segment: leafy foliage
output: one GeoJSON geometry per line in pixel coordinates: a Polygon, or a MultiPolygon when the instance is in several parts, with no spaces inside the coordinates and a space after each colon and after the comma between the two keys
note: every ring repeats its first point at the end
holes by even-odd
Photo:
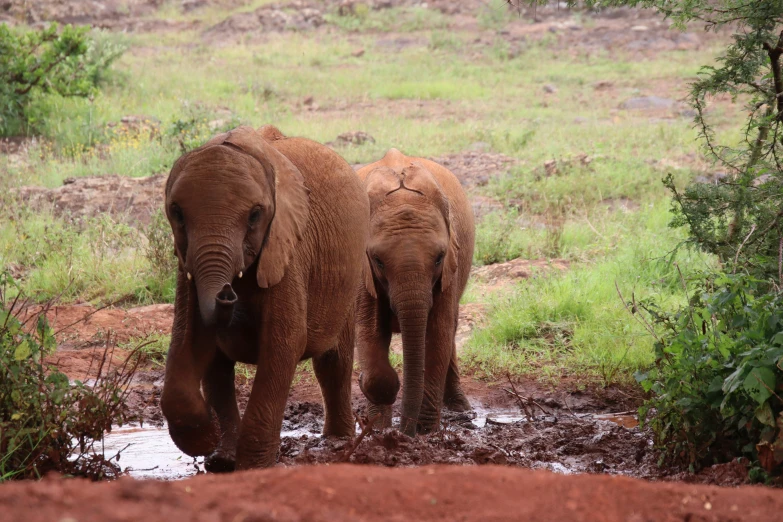
{"type": "Polygon", "coordinates": [[[51,470],[98,479],[117,475],[119,468],[114,462],[92,451],[92,445],[116,424],[121,425],[129,420],[124,401],[127,387],[135,371],[135,365],[126,365],[110,370],[106,364],[111,354],[104,352],[94,384],[89,385],[79,381],[71,383],[66,375],[45,363],[45,356],[55,349],[54,333],[46,320],[46,306],[31,314],[19,297],[7,303],[8,287],[16,285],[6,272],[0,275],[0,482],[11,479],[38,477],[51,470]]]}
{"type": "Polygon", "coordinates": [[[36,95],[53,93],[62,96],[88,97],[94,94],[107,69],[125,50],[124,46],[116,44],[105,38],[90,38],[88,27],[75,27],[68,25],[61,28],[56,24],[40,30],[28,30],[12,28],[5,24],[0,24],[0,133],[18,132],[26,123],[27,110],[31,101],[36,95]]]}
{"type": "Polygon", "coordinates": [[[665,457],[694,467],[742,454],[759,461],[766,471],[778,471],[783,458],[783,401],[777,393],[783,383],[783,316],[780,288],[783,282],[783,149],[783,75],[781,64],[783,53],[783,2],[775,0],[587,0],[583,3],[590,8],[615,5],[653,7],[680,27],[696,20],[710,30],[727,28],[733,31],[731,42],[714,65],[702,67],[698,80],[692,83],[689,99],[696,113],[694,120],[707,154],[724,172],[711,183],[695,183],[679,191],[670,174],[663,182],[673,195],[671,227],[686,227],[689,243],[717,256],[725,272],[703,274],[701,286],[687,307],[670,313],[649,302],[643,304],[650,318],[646,324],[656,339],[656,367],[637,377],[652,396],[640,413],[655,412],[650,423],[665,457]],[[707,117],[711,98],[722,95],[745,101],[748,115],[741,140],[720,139],[707,117]]]}
{"type": "Polygon", "coordinates": [[[160,301],[173,302],[175,294],[177,259],[173,252],[173,239],[170,226],[166,217],[162,210],[158,210],[152,217],[151,223],[145,228],[145,235],[147,239],[146,256],[149,263],[149,273],[146,287],[151,294],[152,299],[156,302],[160,301]]]}
{"type": "Polygon", "coordinates": [[[650,422],[664,457],[672,462],[698,467],[726,460],[741,455],[760,461],[767,471],[774,471],[783,461],[783,400],[779,395],[783,382],[783,296],[760,291],[765,282],[746,275],[707,274],[687,306],[675,312],[662,311],[652,303],[641,303],[641,308],[648,314],[651,324],[661,332],[655,345],[656,364],[650,371],[636,373],[637,379],[653,397],[641,410],[642,419],[654,411],[650,422]]]}

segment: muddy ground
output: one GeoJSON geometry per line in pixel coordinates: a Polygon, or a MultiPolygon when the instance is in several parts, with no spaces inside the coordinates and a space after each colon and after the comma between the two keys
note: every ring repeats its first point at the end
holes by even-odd
{"type": "MultiPolygon", "coordinates": [[[[392,430],[369,430],[358,446],[355,439],[322,439],[323,413],[319,388],[311,372],[301,370],[291,391],[283,428],[279,462],[285,466],[347,462],[395,467],[408,467],[435,464],[497,464],[555,471],[562,474],[583,473],[615,474],[657,480],[677,480],[734,486],[747,482],[747,469],[738,463],[715,466],[692,476],[682,470],[659,467],[649,431],[639,429],[635,412],[642,398],[634,388],[588,386],[565,379],[556,387],[536,381],[501,378],[496,381],[478,380],[468,373],[462,380],[475,411],[460,414],[443,411],[441,431],[412,439],[392,430]]],[[[133,346],[152,336],[169,333],[173,316],[172,305],[157,305],[127,309],[97,309],[87,304],[52,307],[48,315],[59,339],[58,351],[47,359],[74,379],[90,381],[108,351],[107,361],[116,368],[130,355],[133,346]]],[[[120,452],[119,466],[133,477],[178,479],[204,472],[201,458],[195,461],[181,453],[170,441],[159,404],[164,372],[160,362],[145,359],[132,382],[126,403],[143,425],[118,429],[107,436],[104,452],[110,457],[120,452]]],[[[514,274],[525,273],[516,262],[493,266],[493,271],[477,269],[476,279],[492,285],[509,285],[514,274]]],[[[472,330],[483,318],[481,306],[466,305],[461,312],[462,344],[472,330]]],[[[244,410],[252,385],[252,371],[238,373],[236,380],[240,410],[244,410]]],[[[366,423],[366,401],[357,387],[358,374],[354,375],[353,400],[357,419],[366,423]]],[[[399,340],[395,338],[394,349],[400,350],[399,340]]]]}

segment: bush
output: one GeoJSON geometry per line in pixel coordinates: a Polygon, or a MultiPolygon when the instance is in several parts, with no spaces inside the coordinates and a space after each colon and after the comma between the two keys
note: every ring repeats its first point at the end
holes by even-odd
{"type": "Polygon", "coordinates": [[[126,390],[136,366],[127,364],[111,371],[106,363],[110,355],[106,350],[93,385],[78,381],[71,383],[67,376],[45,363],[44,357],[55,349],[54,335],[46,320],[45,313],[48,307],[39,308],[37,313],[29,314],[19,297],[8,303],[5,298],[9,286],[15,285],[6,272],[0,275],[0,482],[11,479],[36,478],[51,470],[98,479],[117,475],[120,471],[117,464],[92,450],[94,444],[115,424],[121,425],[129,420],[124,404],[126,390]]]}
{"type": "Polygon", "coordinates": [[[0,24],[0,134],[18,133],[29,126],[27,111],[31,102],[37,95],[53,93],[62,96],[88,97],[94,94],[107,69],[126,50],[123,45],[117,44],[100,35],[96,38],[89,37],[89,27],[73,27],[69,25],[61,28],[56,23],[40,30],[29,30],[12,28],[5,24],[0,24]]]}
{"type": "Polygon", "coordinates": [[[761,291],[767,283],[746,275],[704,274],[688,305],[672,313],[661,310],[652,303],[640,303],[649,318],[650,326],[659,332],[655,346],[656,365],[649,371],[637,373],[637,379],[652,397],[639,412],[643,421],[650,412],[654,413],[649,422],[655,434],[656,443],[663,452],[662,458],[670,463],[688,465],[693,469],[743,455],[759,463],[769,472],[777,470],[783,461],[783,402],[780,393],[783,383],[783,295],[761,291]]]}
{"type": "Polygon", "coordinates": [[[149,272],[147,280],[147,289],[151,295],[151,299],[156,302],[174,302],[176,283],[177,259],[173,252],[173,238],[168,220],[162,210],[158,210],[153,216],[150,224],[145,230],[145,235],[147,239],[147,244],[145,254],[149,264],[149,272]]]}

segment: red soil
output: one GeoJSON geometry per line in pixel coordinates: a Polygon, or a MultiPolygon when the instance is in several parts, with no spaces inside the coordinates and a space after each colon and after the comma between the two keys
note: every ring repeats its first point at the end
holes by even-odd
{"type": "Polygon", "coordinates": [[[579,475],[565,476],[544,472],[496,466],[439,466],[391,469],[371,466],[333,465],[270,469],[222,475],[208,475],[175,482],[137,481],[125,478],[113,483],[91,483],[81,480],[49,480],[8,484],[0,488],[0,512],[5,520],[43,521],[60,520],[96,521],[155,520],[242,521],[455,520],[658,521],[778,521],[783,510],[783,492],[758,487],[724,488],[668,483],[656,483],[614,476],[579,475]]]}

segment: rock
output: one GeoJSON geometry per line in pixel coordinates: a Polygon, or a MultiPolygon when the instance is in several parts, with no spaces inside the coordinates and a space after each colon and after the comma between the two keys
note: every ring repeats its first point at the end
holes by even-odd
{"type": "Polygon", "coordinates": [[[447,168],[455,175],[466,190],[470,190],[474,187],[486,185],[491,178],[506,174],[511,166],[517,163],[515,159],[502,154],[476,151],[466,151],[459,153],[437,157],[429,158],[447,168]]]}
{"type": "Polygon", "coordinates": [[[546,84],[543,86],[543,90],[547,93],[553,94],[558,92],[556,91],[558,91],[557,87],[551,84],[546,84]]]}
{"type": "Polygon", "coordinates": [[[620,104],[619,108],[625,110],[639,110],[662,109],[669,109],[675,107],[676,102],[672,99],[655,96],[646,96],[644,97],[638,97],[629,99],[620,104]]]}
{"type": "Polygon", "coordinates": [[[118,176],[108,176],[69,178],[63,182],[63,186],[52,189],[35,186],[22,187],[15,191],[18,197],[32,208],[52,207],[55,215],[68,215],[72,218],[94,217],[108,213],[116,219],[133,224],[148,224],[152,213],[163,205],[164,187],[167,175],[158,174],[153,176],[141,178],[133,178],[118,176]]]}
{"type": "Polygon", "coordinates": [[[119,122],[110,122],[105,125],[116,133],[123,133],[135,135],[144,134],[148,135],[150,139],[160,135],[160,120],[154,117],[143,115],[128,115],[122,117],[119,122]]]}
{"type": "Polygon", "coordinates": [[[208,128],[214,132],[225,128],[229,124],[230,120],[222,119],[216,119],[208,122],[208,128]]]}
{"type": "Polygon", "coordinates": [[[637,25],[632,27],[631,26],[631,31],[638,32],[645,32],[649,30],[649,29],[647,26],[643,25],[637,25]]]}
{"type": "Polygon", "coordinates": [[[752,184],[755,188],[756,187],[760,186],[766,183],[772,179],[772,176],[769,174],[762,174],[753,180],[752,184]]]}
{"type": "Polygon", "coordinates": [[[239,35],[246,33],[301,31],[311,30],[321,26],[325,23],[322,12],[309,6],[304,2],[295,1],[284,6],[278,5],[272,5],[261,7],[252,12],[238,13],[207,29],[204,35],[220,39],[232,39],[239,35]]]}
{"type": "Polygon", "coordinates": [[[375,139],[367,133],[362,131],[351,131],[338,135],[335,141],[326,143],[326,145],[332,147],[359,146],[369,142],[370,143],[375,143],[375,139]]]}
{"type": "Polygon", "coordinates": [[[207,0],[182,0],[181,4],[181,8],[183,12],[189,12],[198,9],[207,5],[208,4],[207,0]]]}

